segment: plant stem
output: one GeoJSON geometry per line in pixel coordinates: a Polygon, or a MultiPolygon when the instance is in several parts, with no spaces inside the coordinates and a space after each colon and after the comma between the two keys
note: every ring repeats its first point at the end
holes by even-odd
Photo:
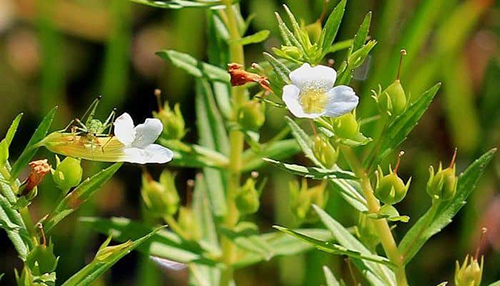
{"type": "Polygon", "coordinates": [[[175,233],[182,237],[182,238],[187,239],[188,237],[186,233],[180,226],[175,219],[171,216],[164,216],[163,218],[168,225],[168,227],[172,229],[175,233]]]}
{"type": "MultiPolygon", "coordinates": [[[[381,243],[390,261],[396,265],[396,275],[397,285],[402,286],[407,286],[408,284],[405,271],[403,259],[402,255],[400,253],[396,243],[386,219],[375,219],[374,223],[377,233],[380,237],[381,243]]],[[[381,207],[374,195],[372,186],[366,171],[363,167],[355,154],[350,147],[345,146],[341,146],[342,152],[347,161],[356,175],[361,181],[361,186],[366,200],[368,204],[368,208],[371,213],[377,213],[381,207]]]]}
{"type": "MultiPolygon", "coordinates": [[[[228,212],[225,218],[224,223],[227,228],[232,229],[237,223],[239,214],[235,204],[235,198],[237,190],[240,186],[242,159],[242,155],[244,144],[244,138],[243,133],[238,130],[234,129],[229,132],[230,147],[228,175],[226,198],[228,212]]],[[[241,37],[234,13],[231,0],[223,0],[226,6],[227,26],[230,36],[230,56],[231,62],[235,63],[244,64],[244,54],[243,47],[238,41],[241,37]]],[[[229,285],[233,280],[233,276],[234,272],[232,268],[236,252],[236,247],[226,236],[221,236],[221,243],[223,254],[223,260],[225,267],[222,272],[220,285],[225,286],[229,285]]],[[[233,87],[232,92],[232,99],[233,117],[235,121],[240,106],[247,100],[244,87],[233,87]]]]}

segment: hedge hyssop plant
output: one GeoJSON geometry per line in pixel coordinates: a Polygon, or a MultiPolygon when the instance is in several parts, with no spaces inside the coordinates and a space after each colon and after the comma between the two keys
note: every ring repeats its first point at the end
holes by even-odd
{"type": "MultiPolygon", "coordinates": [[[[454,155],[448,167],[431,168],[426,190],[432,206],[413,225],[398,243],[391,230],[396,223],[408,223],[409,217],[400,215],[395,205],[403,200],[411,187],[411,179],[403,180],[398,173],[402,152],[394,169],[383,164],[398,148],[428,108],[439,88],[437,84],[421,95],[410,99],[398,78],[390,85],[374,93],[373,99],[359,94],[349,85],[354,70],[361,66],[377,42],[368,38],[371,14],[367,14],[356,34],[345,46],[334,42],[347,2],[342,0],[328,16],[325,23],[321,20],[309,25],[299,24],[290,10],[285,6],[287,24],[278,13],[277,20],[283,43],[265,54],[261,63],[252,65],[252,72],[245,69],[244,46],[266,40],[269,30],[246,35],[249,22],[239,13],[239,6],[230,0],[214,1],[158,1],[134,0],[139,3],[166,9],[207,8],[209,63],[202,62],[186,54],[171,50],[158,51],[158,56],[191,74],[196,80],[195,106],[199,141],[195,144],[184,142],[185,123],[178,105],[163,104],[158,90],[159,111],[153,112],[154,118],[136,126],[127,112],[115,119],[114,110],[104,123],[94,118],[97,100],[82,119],[75,119],[66,129],[48,134],[55,109],[46,116],[20,156],[11,167],[8,150],[22,116],[15,118],[0,146],[0,225],[7,233],[24,264],[23,269],[16,272],[18,285],[55,285],[58,259],[49,238],[52,229],[89,199],[126,162],[137,164],[158,163],[199,169],[199,174],[187,185],[193,196],[185,205],[181,207],[173,173],[165,169],[157,181],[145,170],[141,192],[146,220],[169,225],[167,230],[122,218],[84,218],[95,230],[110,235],[91,262],[62,285],[89,285],[128,252],[136,248],[161,264],[173,265],[172,261],[187,265],[190,271],[190,283],[197,285],[233,285],[235,271],[283,255],[294,255],[313,248],[332,254],[348,256],[368,283],[374,285],[408,285],[405,267],[428,240],[447,225],[465,203],[494,153],[494,149],[483,155],[457,176],[454,155]],[[299,227],[319,219],[327,229],[274,227],[279,231],[263,233],[247,217],[259,211],[259,198],[266,182],[256,171],[267,164],[302,177],[302,182],[290,182],[291,206],[299,227]],[[34,225],[29,212],[29,205],[36,197],[38,184],[50,172],[62,194],[52,210],[34,225]],[[332,217],[323,209],[328,199],[327,188],[337,192],[352,207],[359,219],[355,234],[332,217]],[[292,116],[283,118],[289,127],[265,143],[260,137],[260,130],[265,121],[264,109],[288,109],[292,116]],[[82,182],[80,159],[115,163],[82,182]],[[357,118],[355,110],[360,100],[371,101],[380,112],[372,118],[357,118]],[[41,146],[66,158],[60,161],[57,156],[54,170],[45,159],[30,162],[41,146]],[[363,122],[378,120],[385,127],[372,139],[363,134],[363,122]],[[337,65],[323,65],[329,52],[346,50],[346,58],[337,65]],[[300,152],[310,159],[311,166],[281,162],[300,152]],[[32,169],[25,182],[18,179],[20,171],[28,165],[32,169]],[[299,126],[301,122],[311,125],[311,133],[299,126]],[[112,238],[125,242],[109,247],[112,238]],[[312,180],[320,182],[313,187],[308,187],[312,180]],[[290,130],[294,138],[286,139],[290,130]]],[[[476,256],[457,266],[455,280],[456,285],[480,285],[483,259],[476,256]]],[[[327,285],[343,285],[328,268],[324,267],[327,285]]]]}

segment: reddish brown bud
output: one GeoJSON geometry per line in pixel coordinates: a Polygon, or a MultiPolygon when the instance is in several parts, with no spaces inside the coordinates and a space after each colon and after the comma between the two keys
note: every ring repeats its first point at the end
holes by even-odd
{"type": "Polygon", "coordinates": [[[240,86],[252,82],[258,83],[261,87],[270,92],[272,92],[269,81],[268,81],[267,77],[257,74],[248,72],[244,70],[242,65],[235,63],[229,63],[228,66],[228,71],[231,77],[231,86],[240,86]]]}
{"type": "Polygon", "coordinates": [[[51,168],[49,164],[48,163],[47,158],[43,160],[33,161],[29,163],[30,169],[31,167],[31,171],[28,177],[24,183],[24,187],[22,193],[22,195],[26,195],[38,185],[40,184],[46,174],[50,172],[51,168]]]}

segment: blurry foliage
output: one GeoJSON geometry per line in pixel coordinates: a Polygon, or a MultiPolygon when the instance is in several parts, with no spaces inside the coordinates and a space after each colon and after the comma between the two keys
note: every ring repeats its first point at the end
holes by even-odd
{"type": "MultiPolygon", "coordinates": [[[[4,107],[0,113],[0,130],[6,130],[18,110],[25,110],[25,119],[10,151],[14,157],[20,156],[22,146],[16,143],[27,141],[37,122],[55,105],[61,106],[53,126],[62,127],[73,114],[80,114],[95,96],[103,93],[106,110],[115,106],[130,109],[136,117],[146,117],[156,108],[153,90],[159,86],[170,102],[180,102],[188,130],[194,128],[194,89],[204,88],[204,82],[197,80],[196,86],[192,77],[170,64],[166,66],[154,53],[161,50],[174,49],[199,58],[205,55],[206,46],[205,31],[214,23],[206,23],[204,10],[190,9],[177,11],[155,9],[119,0],[99,1],[55,0],[45,1],[23,0],[0,0],[0,106],[4,107]]],[[[357,30],[366,10],[373,10],[372,33],[378,42],[366,64],[355,72],[353,83],[362,98],[358,112],[367,117],[374,112],[369,92],[380,84],[385,87],[395,80],[400,49],[405,48],[409,52],[402,65],[401,80],[414,103],[430,84],[441,80],[443,86],[436,99],[405,145],[406,159],[416,171],[411,189],[423,191],[414,194],[402,205],[403,213],[417,216],[427,207],[425,184],[428,162],[448,157],[453,147],[458,146],[461,160],[457,164],[461,168],[474,157],[500,142],[500,56],[498,42],[500,28],[498,4],[488,0],[472,0],[368,1],[352,0],[347,2],[346,14],[337,39],[349,39],[357,30]]],[[[452,278],[453,268],[442,262],[460,258],[476,245],[480,227],[487,226],[490,230],[482,248],[486,252],[484,281],[493,281],[500,278],[500,228],[500,198],[499,194],[500,160],[497,155],[494,171],[482,180],[466,209],[439,238],[428,242],[409,269],[412,285],[435,285],[438,278],[452,278]]],[[[341,259],[310,254],[277,259],[241,273],[249,283],[295,285],[324,283],[322,269],[309,270],[306,266],[318,261],[344,273],[345,280],[350,281],[348,266],[341,259]]],[[[137,217],[140,180],[139,169],[124,167],[118,182],[109,182],[103,196],[93,199],[95,205],[87,208],[89,214],[137,217]]],[[[54,230],[58,253],[74,253],[73,260],[62,254],[57,277],[63,281],[83,266],[83,258],[91,260],[98,244],[94,236],[87,236],[88,228],[77,224],[66,224],[54,230]],[[78,241],[77,237],[87,237],[89,241],[78,241]]],[[[273,14],[277,10],[284,15],[280,5],[282,1],[252,0],[241,2],[244,14],[255,14],[249,30],[271,29],[270,37],[262,45],[250,45],[247,50],[247,64],[260,59],[261,51],[277,44],[279,33],[273,14]]],[[[287,187],[283,182],[291,177],[268,167],[272,180],[263,193],[261,212],[254,219],[265,228],[275,223],[290,226],[295,219],[282,203],[288,195],[281,191],[287,187]]],[[[138,281],[145,286],[183,280],[178,274],[155,276],[145,274],[158,271],[148,260],[127,257],[106,278],[110,285],[131,285],[138,281]]],[[[323,0],[287,0],[287,4],[305,24],[313,23],[323,10],[323,0]]],[[[2,234],[0,273],[7,273],[1,281],[15,281],[10,268],[19,262],[2,234]]],[[[268,138],[282,130],[283,112],[269,111],[261,137],[268,138]]],[[[338,195],[330,198],[326,208],[340,217],[345,206],[338,195]]],[[[58,195],[54,193],[41,193],[41,205],[58,195]]],[[[329,55],[334,60],[344,57],[345,49],[329,55]]],[[[192,177],[192,172],[188,171],[179,174],[180,182],[192,177]]],[[[380,132],[382,127],[371,121],[373,135],[380,132]]],[[[39,218],[45,214],[36,212],[41,206],[35,206],[35,217],[39,218]]],[[[329,1],[328,10],[332,9],[337,1],[329,1]]],[[[347,222],[355,222],[353,217],[342,217],[347,222]]],[[[400,172],[404,175],[408,170],[402,165],[400,172]]]]}

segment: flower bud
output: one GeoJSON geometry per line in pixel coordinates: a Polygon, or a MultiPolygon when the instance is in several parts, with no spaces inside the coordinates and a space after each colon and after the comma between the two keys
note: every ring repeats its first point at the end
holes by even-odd
{"type": "Polygon", "coordinates": [[[427,193],[434,199],[444,200],[448,200],[454,197],[456,192],[457,184],[458,179],[456,175],[455,163],[456,153],[456,149],[449,167],[443,170],[442,168],[442,164],[440,163],[437,173],[434,172],[434,169],[431,165],[429,169],[430,175],[429,180],[427,184],[427,193]]]}
{"type": "Polygon", "coordinates": [[[382,170],[380,166],[378,167],[377,176],[377,182],[376,187],[374,193],[376,197],[384,203],[388,205],[395,204],[403,200],[407,193],[411,181],[411,177],[406,184],[406,186],[402,179],[398,177],[397,172],[400,162],[400,158],[404,152],[401,152],[398,158],[397,166],[392,171],[390,168],[390,173],[384,176],[382,170]]]}
{"type": "Polygon", "coordinates": [[[307,181],[304,177],[300,186],[298,181],[291,181],[289,187],[290,191],[291,209],[294,216],[298,219],[300,223],[305,222],[311,223],[317,221],[318,217],[317,214],[312,207],[312,204],[315,204],[322,208],[324,207],[328,199],[328,194],[329,193],[325,192],[326,186],[326,181],[322,181],[321,184],[311,188],[308,188],[307,181]]]}
{"type": "Polygon", "coordinates": [[[282,52],[287,56],[294,59],[299,59],[302,57],[302,53],[298,47],[292,46],[282,46],[281,49],[282,52]]]}
{"type": "Polygon", "coordinates": [[[341,137],[339,138],[349,139],[354,137],[359,131],[359,124],[356,119],[356,117],[354,113],[348,113],[346,114],[341,116],[334,119],[333,126],[334,131],[336,136],[341,137]]]}
{"type": "Polygon", "coordinates": [[[248,178],[245,184],[240,188],[238,193],[235,199],[235,203],[239,211],[243,215],[252,214],[258,211],[259,207],[260,207],[260,203],[259,199],[260,195],[255,186],[255,178],[248,178]]]}
{"type": "Polygon", "coordinates": [[[159,110],[158,112],[153,111],[153,116],[161,120],[163,127],[163,133],[166,139],[181,139],[186,135],[185,126],[185,122],[183,118],[182,114],[180,110],[180,106],[177,102],[174,107],[174,110],[172,110],[167,102],[164,103],[163,108],[161,105],[161,91],[157,89],[155,92],[155,96],[157,97],[159,110]]]}
{"type": "Polygon", "coordinates": [[[178,219],[178,223],[183,232],[185,236],[184,239],[191,240],[199,240],[201,237],[200,226],[197,218],[194,212],[190,208],[186,207],[180,207],[178,219]]]}
{"type": "Polygon", "coordinates": [[[175,176],[166,169],[160,176],[160,182],[154,181],[148,172],[143,173],[141,194],[144,202],[147,208],[153,216],[157,217],[170,216],[174,215],[178,209],[180,199],[175,186],[175,176]]]}
{"type": "Polygon", "coordinates": [[[456,263],[456,268],[454,280],[456,286],[479,286],[481,282],[483,269],[484,258],[482,256],[479,264],[477,258],[470,257],[469,255],[467,255],[464,262],[461,267],[458,261],[456,263]],[[469,256],[470,260],[469,262],[469,256]]]}
{"type": "Polygon", "coordinates": [[[332,168],[335,164],[338,158],[338,151],[334,148],[326,137],[322,135],[315,137],[313,149],[314,156],[328,169],[332,168]]]}
{"type": "Polygon", "coordinates": [[[364,46],[359,49],[355,51],[348,57],[348,62],[350,70],[351,69],[355,69],[362,65],[365,60],[370,52],[376,44],[377,42],[374,40],[369,40],[364,46]]]}
{"type": "Polygon", "coordinates": [[[33,199],[37,195],[37,191],[36,187],[40,184],[46,174],[50,172],[51,168],[46,159],[40,160],[30,162],[29,164],[31,171],[28,177],[25,182],[21,185],[20,190],[20,194],[25,197],[29,200],[33,199]]]}
{"type": "Polygon", "coordinates": [[[263,105],[257,100],[251,100],[244,103],[240,108],[238,114],[238,122],[243,129],[256,131],[263,125],[265,121],[265,117],[263,105]]]}
{"type": "Polygon", "coordinates": [[[61,189],[67,191],[71,188],[77,186],[81,182],[83,170],[80,163],[80,159],[70,157],[66,157],[61,163],[56,155],[57,167],[52,173],[53,179],[57,186],[61,189]]]}

